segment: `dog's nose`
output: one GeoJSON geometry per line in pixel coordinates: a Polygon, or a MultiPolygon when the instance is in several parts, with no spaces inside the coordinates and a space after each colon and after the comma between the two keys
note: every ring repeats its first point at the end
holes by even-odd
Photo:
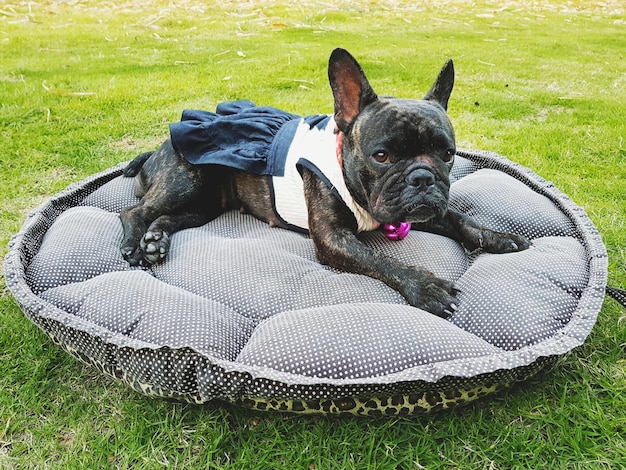
{"type": "Polygon", "coordinates": [[[413,170],[407,177],[406,180],[409,185],[422,189],[424,189],[435,184],[435,178],[433,173],[423,168],[413,170]]]}

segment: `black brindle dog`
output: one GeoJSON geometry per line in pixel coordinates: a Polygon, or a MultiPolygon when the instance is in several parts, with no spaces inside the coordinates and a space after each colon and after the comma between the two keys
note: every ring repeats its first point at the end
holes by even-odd
{"type": "MultiPolygon", "coordinates": [[[[460,242],[470,250],[479,247],[494,254],[524,250],[531,244],[524,236],[497,232],[481,226],[465,215],[448,208],[449,174],[455,155],[454,131],[445,111],[455,81],[452,60],[446,63],[434,84],[421,101],[376,96],[358,62],[345,50],[336,48],[330,56],[328,74],[334,98],[334,124],[342,146],[338,151],[343,179],[353,201],[367,216],[383,225],[409,221],[415,228],[445,235],[460,242]]],[[[208,164],[192,165],[168,139],[157,151],[138,156],[125,170],[126,176],[136,176],[138,204],[122,211],[120,215],[124,231],[121,252],[131,265],[150,265],[163,259],[167,254],[172,234],[179,230],[204,224],[230,209],[240,209],[274,226],[288,227],[274,209],[271,176],[254,174],[225,166],[208,164]]],[[[345,198],[337,195],[334,186],[309,167],[299,166],[299,170],[308,217],[308,230],[320,262],[341,270],[366,275],[380,280],[401,293],[410,304],[443,317],[454,312],[457,291],[451,282],[436,277],[424,268],[406,265],[363,244],[356,235],[359,230],[357,217],[345,198]]],[[[333,151],[319,157],[338,161],[333,151]]]]}

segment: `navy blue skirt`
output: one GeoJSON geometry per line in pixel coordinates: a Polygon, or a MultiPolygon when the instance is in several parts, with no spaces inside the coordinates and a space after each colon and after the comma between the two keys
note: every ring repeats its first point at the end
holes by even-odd
{"type": "Polygon", "coordinates": [[[193,164],[210,164],[226,166],[261,175],[283,176],[284,170],[284,159],[301,116],[270,107],[257,107],[250,101],[242,100],[222,103],[217,106],[215,113],[201,110],[184,110],[180,122],[170,124],[170,133],[173,146],[188,161],[193,164]],[[292,125],[284,126],[291,121],[292,125]]]}

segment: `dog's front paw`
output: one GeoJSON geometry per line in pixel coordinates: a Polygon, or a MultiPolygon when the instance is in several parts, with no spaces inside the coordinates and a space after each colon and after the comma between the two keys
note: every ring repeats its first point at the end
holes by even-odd
{"type": "Polygon", "coordinates": [[[532,242],[524,236],[516,234],[499,232],[488,230],[483,230],[480,235],[479,241],[479,245],[484,251],[497,254],[517,252],[525,250],[532,246],[532,242]]]}
{"type": "Polygon", "coordinates": [[[167,232],[160,230],[150,230],[145,233],[140,242],[140,246],[143,258],[146,264],[150,265],[155,264],[164,259],[169,251],[170,243],[170,238],[167,232]]]}
{"type": "Polygon", "coordinates": [[[490,253],[513,253],[517,251],[522,251],[526,250],[532,246],[532,242],[527,238],[525,236],[514,233],[493,232],[492,237],[488,237],[488,242],[484,248],[484,249],[490,253]]]}
{"type": "Polygon", "coordinates": [[[422,309],[442,318],[447,318],[453,314],[457,308],[457,300],[456,295],[459,291],[455,287],[453,283],[437,277],[425,270],[417,269],[417,277],[409,282],[408,290],[403,293],[410,305],[422,309]]]}

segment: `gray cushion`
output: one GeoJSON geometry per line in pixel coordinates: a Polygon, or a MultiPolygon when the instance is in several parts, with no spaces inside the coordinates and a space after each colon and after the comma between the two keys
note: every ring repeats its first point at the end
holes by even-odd
{"type": "Polygon", "coordinates": [[[584,341],[600,309],[606,281],[606,252],[599,236],[584,212],[551,185],[528,170],[490,153],[465,151],[458,156],[453,171],[450,205],[494,229],[519,232],[533,239],[534,247],[523,252],[499,255],[465,251],[458,243],[437,235],[413,231],[404,241],[390,242],[379,231],[361,235],[364,242],[407,263],[421,265],[460,287],[458,311],[447,321],[407,305],[403,297],[383,283],[367,277],[336,271],[318,263],[309,237],[268,226],[251,217],[230,211],[205,226],[174,233],[168,260],[146,271],[128,266],[118,251],[122,235],[118,212],[134,201],[132,180],[120,176],[122,165],[74,185],[36,210],[13,241],[6,262],[7,283],[29,317],[71,353],[146,393],[203,402],[216,398],[237,401],[251,397],[273,400],[367,398],[473,386],[495,382],[512,383],[528,376],[528,368],[567,352],[584,341]]]}

